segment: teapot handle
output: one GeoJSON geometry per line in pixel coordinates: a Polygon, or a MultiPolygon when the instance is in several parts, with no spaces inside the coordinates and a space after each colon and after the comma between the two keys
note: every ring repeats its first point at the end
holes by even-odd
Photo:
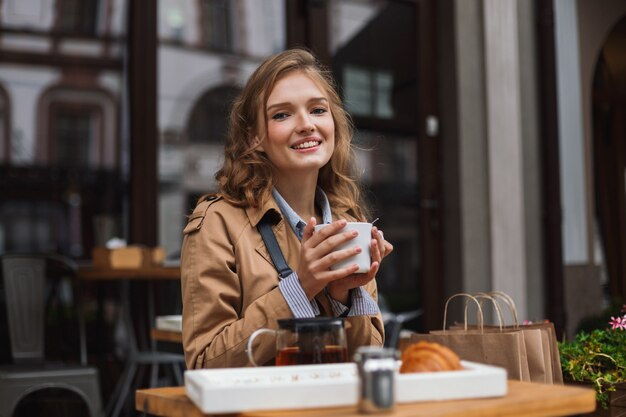
{"type": "Polygon", "coordinates": [[[253,347],[252,347],[254,339],[259,335],[263,333],[269,333],[267,332],[276,333],[276,330],[264,328],[260,328],[262,329],[258,329],[252,333],[248,340],[246,352],[249,360],[252,365],[256,367],[259,366],[254,359],[253,352],[253,347]]]}

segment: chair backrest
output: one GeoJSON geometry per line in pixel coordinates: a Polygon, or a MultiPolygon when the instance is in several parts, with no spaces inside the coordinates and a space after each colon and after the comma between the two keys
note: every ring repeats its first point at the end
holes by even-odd
{"type": "Polygon", "coordinates": [[[43,257],[12,255],[5,255],[0,258],[2,262],[2,273],[4,284],[11,351],[13,362],[21,362],[42,361],[44,356],[44,331],[45,283],[46,263],[43,257]]]}
{"type": "MultiPolygon", "coordinates": [[[[56,254],[2,254],[0,258],[0,264],[5,296],[6,314],[8,325],[11,353],[11,357],[14,363],[31,362],[43,362],[45,354],[45,317],[51,300],[58,296],[59,284],[63,277],[75,277],[77,267],[74,261],[64,256],[56,254]]],[[[79,330],[81,362],[86,363],[86,356],[83,324],[79,323],[79,330]]],[[[78,320],[83,319],[81,314],[78,320]]]]}

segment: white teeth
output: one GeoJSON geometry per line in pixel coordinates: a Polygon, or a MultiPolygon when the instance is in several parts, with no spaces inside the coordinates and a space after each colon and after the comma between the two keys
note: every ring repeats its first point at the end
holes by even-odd
{"type": "Polygon", "coordinates": [[[308,141],[292,147],[295,149],[305,149],[313,147],[319,145],[319,142],[317,141],[308,141]]]}

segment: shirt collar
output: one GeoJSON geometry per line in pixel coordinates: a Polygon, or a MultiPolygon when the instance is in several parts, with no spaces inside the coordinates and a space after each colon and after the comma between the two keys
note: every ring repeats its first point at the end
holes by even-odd
{"type": "MultiPolygon", "coordinates": [[[[298,238],[301,239],[303,234],[306,223],[289,205],[275,188],[273,188],[272,193],[282,214],[298,238]]],[[[321,209],[322,213],[322,219],[324,224],[332,223],[332,215],[328,199],[325,193],[321,188],[317,187],[315,197],[315,205],[321,209]]]]}

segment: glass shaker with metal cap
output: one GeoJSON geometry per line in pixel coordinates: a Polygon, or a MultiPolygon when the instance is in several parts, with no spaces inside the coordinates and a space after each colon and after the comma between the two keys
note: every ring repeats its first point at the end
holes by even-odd
{"type": "Polygon", "coordinates": [[[394,389],[397,355],[397,350],[390,348],[385,348],[370,346],[363,346],[358,349],[353,358],[357,364],[360,384],[359,391],[359,401],[358,408],[360,413],[380,413],[389,412],[393,410],[395,404],[394,389]]]}

